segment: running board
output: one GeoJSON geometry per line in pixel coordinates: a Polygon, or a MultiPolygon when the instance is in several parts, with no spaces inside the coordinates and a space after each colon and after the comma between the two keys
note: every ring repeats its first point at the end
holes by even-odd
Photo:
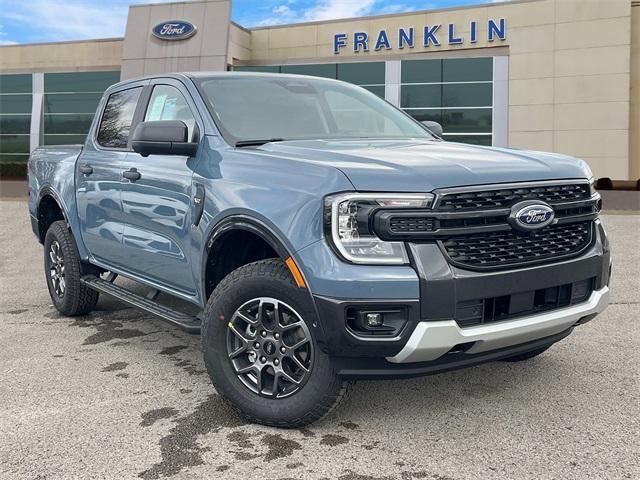
{"type": "Polygon", "coordinates": [[[201,321],[199,318],[190,316],[162,305],[151,299],[139,295],[106,280],[92,275],[82,277],[81,282],[90,288],[99,292],[103,293],[131,306],[157,316],[170,323],[189,333],[195,334],[199,334],[201,329],[201,321]]]}

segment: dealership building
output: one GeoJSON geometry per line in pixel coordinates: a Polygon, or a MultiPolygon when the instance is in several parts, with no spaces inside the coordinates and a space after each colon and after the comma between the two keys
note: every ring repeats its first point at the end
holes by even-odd
{"type": "Polygon", "coordinates": [[[38,146],[83,143],[101,95],[108,86],[122,79],[165,72],[238,70],[305,74],[339,79],[362,86],[421,120],[435,120],[443,125],[445,140],[503,147],[558,152],[586,159],[596,176],[624,180],[640,178],[640,0],[526,0],[396,14],[245,29],[231,20],[231,0],[200,0],[188,2],[130,6],[124,38],[115,38],[0,47],[0,170],[3,176],[23,176],[29,152],[38,146]]]}

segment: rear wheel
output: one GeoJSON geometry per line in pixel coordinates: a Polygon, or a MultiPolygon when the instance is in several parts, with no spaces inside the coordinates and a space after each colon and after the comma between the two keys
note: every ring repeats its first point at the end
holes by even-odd
{"type": "Polygon", "coordinates": [[[550,348],[550,346],[547,346],[521,354],[501,359],[501,361],[508,362],[518,362],[528,360],[532,358],[536,357],[544,352],[550,348]]]}
{"type": "Polygon", "coordinates": [[[203,347],[206,366],[216,389],[230,404],[251,421],[267,425],[288,428],[300,427],[316,421],[333,409],[346,394],[348,384],[336,376],[329,356],[319,349],[314,331],[317,327],[314,309],[307,291],[297,287],[286,265],[279,260],[271,259],[248,264],[231,273],[217,286],[207,305],[203,330],[203,347]]]}
{"type": "Polygon", "coordinates": [[[50,296],[57,310],[64,315],[73,316],[87,314],[95,307],[98,299],[98,293],[84,285],[80,282],[81,274],[81,263],[74,239],[65,221],[57,221],[52,223],[45,236],[44,249],[44,265],[46,279],[50,296]]]}

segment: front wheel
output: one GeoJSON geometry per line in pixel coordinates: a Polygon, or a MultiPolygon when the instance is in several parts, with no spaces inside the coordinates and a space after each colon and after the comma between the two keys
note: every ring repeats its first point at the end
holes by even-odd
{"type": "Polygon", "coordinates": [[[49,293],[54,305],[59,312],[67,316],[73,316],[87,314],[95,307],[99,294],[81,283],[81,262],[74,239],[65,221],[55,221],[49,228],[45,236],[44,249],[44,269],[49,293]]]}
{"type": "Polygon", "coordinates": [[[208,301],[203,328],[203,347],[206,367],[217,391],[236,409],[251,421],[271,426],[290,428],[302,427],[319,419],[330,411],[345,397],[348,385],[335,374],[330,357],[319,349],[314,331],[317,327],[315,313],[307,291],[297,287],[286,265],[281,260],[271,259],[248,264],[237,269],[220,282],[208,301]]]}

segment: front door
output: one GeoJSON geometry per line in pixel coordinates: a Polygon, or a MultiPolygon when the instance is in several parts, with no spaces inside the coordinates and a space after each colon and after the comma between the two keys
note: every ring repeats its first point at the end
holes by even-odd
{"type": "Polygon", "coordinates": [[[89,138],[77,162],[75,171],[77,208],[83,241],[91,256],[105,267],[120,267],[125,261],[122,250],[123,225],[122,220],[121,187],[121,178],[122,164],[126,157],[130,130],[139,97],[143,89],[142,85],[112,93],[107,100],[101,115],[96,124],[97,133],[93,138],[89,138]]]}
{"type": "MultiPolygon", "coordinates": [[[[194,191],[192,180],[196,158],[174,155],[150,155],[146,158],[134,152],[127,155],[122,165],[123,184],[122,189],[122,200],[124,227],[123,238],[123,252],[127,260],[127,271],[188,295],[195,295],[196,285],[191,264],[191,231],[194,209],[193,201],[194,191]]],[[[182,120],[188,126],[190,138],[199,140],[200,130],[193,114],[195,110],[189,95],[180,82],[168,79],[159,79],[152,83],[152,90],[144,116],[143,121],[170,120],[182,120]]]]}

